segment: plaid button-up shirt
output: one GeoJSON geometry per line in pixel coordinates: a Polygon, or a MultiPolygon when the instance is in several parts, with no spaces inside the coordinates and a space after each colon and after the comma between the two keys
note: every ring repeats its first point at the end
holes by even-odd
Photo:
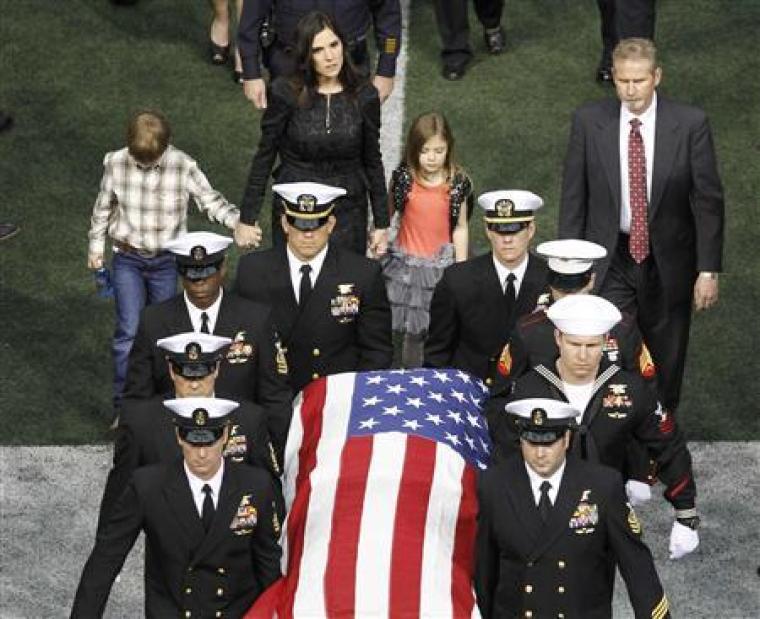
{"type": "Polygon", "coordinates": [[[94,204],[89,235],[89,253],[100,254],[104,253],[106,233],[112,239],[146,251],[158,251],[170,240],[187,231],[188,200],[192,197],[200,211],[205,212],[211,221],[215,220],[231,229],[239,222],[239,210],[220,193],[213,189],[195,161],[183,152],[170,145],[156,164],[149,166],[138,164],[129,154],[126,148],[106,154],[100,191],[94,204]]]}

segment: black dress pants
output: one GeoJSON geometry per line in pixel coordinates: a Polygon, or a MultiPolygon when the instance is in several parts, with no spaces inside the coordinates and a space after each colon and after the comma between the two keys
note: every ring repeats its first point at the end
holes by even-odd
{"type": "Polygon", "coordinates": [[[601,21],[601,32],[603,47],[601,65],[611,67],[612,62],[611,58],[613,49],[619,40],[624,38],[635,37],[654,39],[655,21],[655,0],[597,0],[601,21]]]}
{"type": "MultiPolygon", "coordinates": [[[[469,39],[469,31],[468,10],[469,0],[433,0],[437,25],[442,44],[441,56],[444,63],[458,63],[468,60],[473,54],[469,39]]],[[[485,29],[492,29],[500,26],[504,4],[504,0],[474,0],[476,15],[485,29]]]]}

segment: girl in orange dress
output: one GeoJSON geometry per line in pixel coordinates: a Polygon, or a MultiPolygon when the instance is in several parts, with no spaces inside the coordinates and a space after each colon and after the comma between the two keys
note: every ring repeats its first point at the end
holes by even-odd
{"type": "Polygon", "coordinates": [[[468,252],[468,220],[472,211],[473,199],[471,180],[455,161],[453,154],[454,139],[445,117],[436,111],[418,116],[410,127],[402,163],[393,171],[389,194],[389,201],[400,222],[397,235],[383,260],[384,273],[393,314],[393,330],[403,334],[402,363],[404,367],[418,367],[422,364],[424,340],[429,326],[429,309],[433,291],[445,268],[454,262],[466,260],[468,252]]]}

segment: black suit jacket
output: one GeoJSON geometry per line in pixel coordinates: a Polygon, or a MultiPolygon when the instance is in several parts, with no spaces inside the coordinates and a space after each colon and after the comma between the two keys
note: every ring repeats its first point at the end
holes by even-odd
{"type": "MultiPolygon", "coordinates": [[[[224,291],[213,334],[233,339],[233,343],[225,353],[215,385],[215,394],[219,397],[229,398],[236,401],[247,400],[262,406],[266,412],[270,435],[277,449],[283,451],[292,412],[292,393],[289,386],[286,366],[277,363],[277,339],[273,327],[270,309],[224,291]]],[[[167,361],[155,344],[158,339],[193,330],[183,293],[165,302],[147,306],[143,311],[137,333],[130,353],[124,398],[148,398],[173,391],[174,387],[168,373],[167,361]]]]}
{"type": "Polygon", "coordinates": [[[242,464],[226,464],[214,519],[208,532],[204,531],[183,466],[182,458],[170,463],[138,469],[107,521],[84,568],[75,599],[71,616],[77,619],[102,616],[111,587],[140,531],[146,533],[145,612],[147,617],[161,619],[168,617],[215,617],[220,610],[224,616],[240,617],[263,590],[280,576],[279,565],[281,550],[278,544],[279,524],[273,508],[274,497],[271,478],[265,471],[242,464]]]}
{"type": "MultiPolygon", "coordinates": [[[[163,405],[164,397],[156,397],[146,400],[125,400],[121,409],[115,438],[112,468],[109,473],[101,502],[97,531],[101,532],[108,520],[108,516],[129,482],[134,471],[140,467],[154,464],[172,462],[182,455],[176,437],[175,429],[171,415],[163,405]]],[[[230,415],[230,436],[224,452],[225,457],[231,462],[243,462],[268,470],[275,478],[279,478],[280,468],[266,428],[266,417],[262,408],[244,400],[230,415]]]]}
{"type": "MultiPolygon", "coordinates": [[[[658,94],[651,194],[648,215],[650,247],[662,281],[663,293],[671,299],[682,300],[691,298],[694,280],[698,271],[718,272],[722,267],[724,203],[709,123],[703,110],[674,102],[658,94]]],[[[619,148],[620,102],[614,99],[585,104],[575,112],[564,166],[559,223],[560,238],[581,238],[603,245],[608,251],[607,259],[597,265],[596,288],[601,287],[618,241],[621,201],[621,182],[619,148]]]]}
{"type": "Polygon", "coordinates": [[[318,377],[342,372],[383,369],[391,367],[393,352],[391,333],[391,314],[380,266],[377,262],[330,245],[323,264],[305,308],[299,309],[294,295],[285,246],[246,255],[239,262],[235,287],[236,292],[246,298],[271,306],[278,331],[285,347],[292,387],[295,393],[318,377]]]}
{"type": "Polygon", "coordinates": [[[510,316],[507,310],[502,285],[498,278],[491,252],[448,267],[435,289],[431,304],[430,330],[425,345],[425,365],[429,367],[454,367],[471,373],[485,381],[490,388],[495,389],[501,379],[496,368],[498,358],[503,348],[509,340],[517,318],[534,310],[538,297],[546,286],[547,268],[543,260],[530,254],[527,269],[519,290],[514,313],[510,316]]]}
{"type": "Polygon", "coordinates": [[[668,605],[650,551],[641,539],[641,528],[635,513],[627,504],[620,475],[611,469],[568,457],[556,499],[546,525],[541,521],[522,456],[516,455],[508,460],[490,468],[483,474],[479,491],[479,509],[475,584],[480,611],[485,619],[496,619],[531,616],[536,617],[576,617],[586,619],[609,619],[612,615],[612,597],[616,562],[627,587],[635,617],[668,617],[668,605]]]}

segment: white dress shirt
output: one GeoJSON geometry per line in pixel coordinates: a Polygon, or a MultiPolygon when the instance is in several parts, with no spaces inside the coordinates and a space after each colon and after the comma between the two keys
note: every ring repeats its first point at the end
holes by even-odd
{"type": "Polygon", "coordinates": [[[194,332],[200,332],[202,325],[202,313],[205,312],[208,316],[208,327],[210,335],[214,333],[216,323],[223,295],[223,289],[220,288],[219,295],[212,305],[208,308],[204,310],[198,308],[190,301],[186,291],[184,294],[184,298],[188,311],[194,332]]]}
{"type": "Polygon", "coordinates": [[[211,496],[215,508],[217,507],[224,469],[224,459],[222,459],[220,467],[214,476],[208,480],[203,480],[194,475],[189,469],[186,462],[183,462],[184,469],[187,476],[192,494],[199,516],[202,516],[202,508],[205,497],[203,488],[207,483],[211,488],[211,496]]]}
{"type": "Polygon", "coordinates": [[[294,291],[296,302],[300,302],[299,294],[300,292],[300,284],[302,275],[300,270],[303,265],[307,264],[311,266],[310,276],[312,287],[314,287],[324,262],[329,245],[326,245],[311,261],[305,262],[300,260],[294,255],[289,246],[286,247],[292,286],[294,291]]]}
{"type": "Polygon", "coordinates": [[[656,92],[648,109],[642,114],[638,116],[629,112],[625,106],[621,105],[619,136],[619,150],[621,185],[621,198],[620,231],[627,234],[630,230],[631,214],[629,195],[628,144],[631,128],[630,121],[637,117],[642,123],[639,129],[644,145],[646,168],[647,200],[648,204],[651,197],[652,176],[654,155],[657,97],[656,92]]]}
{"type": "Polygon", "coordinates": [[[528,264],[528,255],[526,254],[523,261],[512,271],[505,266],[492,254],[493,261],[497,275],[501,284],[502,291],[506,290],[507,277],[511,273],[515,275],[514,288],[515,286],[515,297],[519,296],[520,287],[526,272],[528,264]]]}
{"type": "Polygon", "coordinates": [[[561,483],[566,463],[566,459],[550,478],[545,478],[539,475],[525,462],[525,467],[528,475],[536,506],[539,503],[541,494],[540,486],[544,481],[548,481],[552,485],[548,492],[548,496],[552,505],[555,504],[558,492],[561,483]]]}

